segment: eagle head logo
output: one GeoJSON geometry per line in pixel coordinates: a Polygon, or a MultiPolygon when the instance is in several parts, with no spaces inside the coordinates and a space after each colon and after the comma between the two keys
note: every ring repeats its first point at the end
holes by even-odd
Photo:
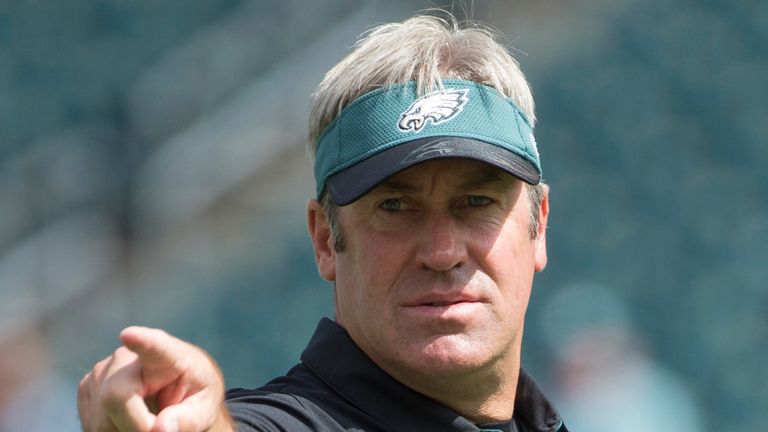
{"type": "Polygon", "coordinates": [[[439,124],[447,121],[453,118],[461,111],[468,100],[467,95],[468,89],[446,89],[434,92],[424,96],[413,102],[406,111],[401,114],[398,124],[398,128],[403,131],[419,132],[426,125],[428,120],[433,124],[439,124]]]}

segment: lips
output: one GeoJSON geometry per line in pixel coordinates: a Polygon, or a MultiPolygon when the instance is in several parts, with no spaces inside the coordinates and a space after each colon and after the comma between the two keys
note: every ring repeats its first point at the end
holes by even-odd
{"type": "Polygon", "coordinates": [[[446,293],[431,293],[408,302],[403,306],[408,307],[444,307],[462,303],[480,303],[484,302],[483,299],[478,296],[465,293],[454,294],[446,293]]]}
{"type": "Polygon", "coordinates": [[[486,308],[486,302],[477,296],[467,295],[457,295],[453,296],[441,295],[429,295],[417,299],[403,306],[401,310],[403,313],[402,317],[408,321],[413,320],[425,323],[438,323],[454,325],[461,322],[461,328],[476,320],[483,315],[486,308]]]}

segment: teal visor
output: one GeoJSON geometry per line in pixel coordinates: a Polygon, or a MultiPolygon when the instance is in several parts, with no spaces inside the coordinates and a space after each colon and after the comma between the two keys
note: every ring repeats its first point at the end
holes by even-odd
{"type": "Polygon", "coordinates": [[[443,89],[419,97],[414,82],[383,87],[363,95],[349,104],[325,130],[319,141],[314,169],[319,200],[327,190],[335,204],[345,205],[355,201],[388,177],[415,164],[435,159],[464,158],[486,162],[503,170],[530,184],[538,184],[541,179],[541,166],[530,122],[512,101],[492,88],[475,82],[460,80],[443,80],[443,89]]]}

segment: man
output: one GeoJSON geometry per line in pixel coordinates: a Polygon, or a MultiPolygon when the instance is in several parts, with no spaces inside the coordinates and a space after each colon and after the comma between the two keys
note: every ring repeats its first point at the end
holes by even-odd
{"type": "Polygon", "coordinates": [[[487,31],[477,28],[459,29],[455,22],[419,16],[402,23],[379,26],[360,41],[353,52],[328,73],[316,92],[310,122],[310,149],[315,159],[317,197],[308,203],[308,226],[320,275],[335,284],[335,321],[323,320],[297,365],[285,375],[256,390],[231,389],[224,402],[223,380],[214,362],[200,349],[155,329],[129,327],[120,335],[124,346],[95,366],[80,384],[79,408],[84,430],[157,431],[241,430],[304,431],[567,431],[561,419],[520,365],[523,324],[534,273],[546,267],[545,231],[548,214],[548,199],[532,129],[534,118],[531,90],[517,64],[487,31]]]}

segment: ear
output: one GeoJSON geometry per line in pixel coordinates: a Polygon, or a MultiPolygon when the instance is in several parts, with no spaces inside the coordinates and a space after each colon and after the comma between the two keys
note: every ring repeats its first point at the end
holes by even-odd
{"type": "Polygon", "coordinates": [[[539,272],[543,271],[547,263],[546,238],[546,233],[548,221],[549,209],[548,195],[549,189],[548,185],[543,184],[543,195],[539,209],[539,222],[537,235],[535,241],[535,271],[539,272]]]}
{"type": "Polygon", "coordinates": [[[322,206],[317,200],[312,199],[308,202],[307,209],[307,221],[309,234],[312,241],[316,263],[320,276],[327,281],[335,281],[336,276],[335,261],[336,256],[333,244],[333,239],[328,219],[322,206]]]}

